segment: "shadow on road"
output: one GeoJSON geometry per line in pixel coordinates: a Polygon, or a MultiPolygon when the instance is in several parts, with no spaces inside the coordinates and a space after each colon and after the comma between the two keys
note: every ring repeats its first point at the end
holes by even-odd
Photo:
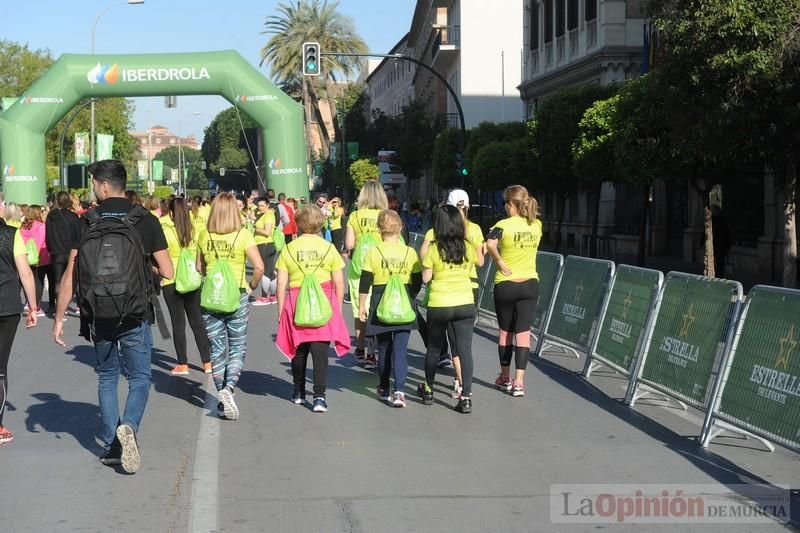
{"type": "Polygon", "coordinates": [[[99,408],[97,405],[80,402],[65,401],[58,394],[50,393],[35,393],[30,395],[41,403],[30,406],[27,410],[27,415],[25,422],[27,430],[32,433],[38,433],[42,431],[53,434],[54,438],[60,439],[62,434],[68,434],[75,438],[83,448],[99,456],[102,450],[96,441],[95,436],[99,433],[101,424],[99,408]]]}

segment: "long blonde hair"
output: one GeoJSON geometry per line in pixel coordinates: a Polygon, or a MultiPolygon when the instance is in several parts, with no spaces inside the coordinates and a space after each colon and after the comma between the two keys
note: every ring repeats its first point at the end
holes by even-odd
{"type": "Polygon", "coordinates": [[[226,234],[239,231],[242,227],[242,223],[235,196],[232,193],[224,192],[217,195],[214,199],[211,205],[211,209],[207,223],[207,229],[209,233],[226,234]]]}
{"type": "Polygon", "coordinates": [[[507,187],[504,191],[504,197],[505,201],[512,204],[515,208],[519,216],[525,218],[530,226],[536,221],[538,214],[538,202],[534,197],[530,196],[528,191],[523,185],[514,185],[507,187]]]}
{"type": "Polygon", "coordinates": [[[357,200],[357,209],[379,209],[383,210],[388,209],[388,200],[381,184],[375,180],[369,180],[364,185],[360,191],[357,200]]]}

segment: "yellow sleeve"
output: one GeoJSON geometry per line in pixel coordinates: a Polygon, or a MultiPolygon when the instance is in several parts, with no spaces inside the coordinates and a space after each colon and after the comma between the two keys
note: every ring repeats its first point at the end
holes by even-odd
{"type": "Polygon", "coordinates": [[[17,230],[14,237],[13,252],[14,257],[22,256],[23,255],[27,256],[27,251],[25,243],[23,239],[19,230],[17,230]]]}
{"type": "Polygon", "coordinates": [[[372,247],[369,251],[369,255],[363,263],[362,266],[362,271],[366,271],[368,272],[375,273],[376,269],[374,265],[375,265],[375,260],[378,254],[376,247],[372,247]]]}
{"type": "Polygon", "coordinates": [[[434,241],[434,233],[433,229],[429,229],[425,234],[424,237],[424,241],[429,243],[433,241],[434,241]]]}
{"type": "Polygon", "coordinates": [[[438,258],[438,249],[436,246],[432,246],[429,250],[422,262],[422,267],[432,269],[434,265],[434,261],[433,258],[435,254],[438,258]]]}
{"type": "Polygon", "coordinates": [[[241,249],[246,250],[251,247],[256,245],[254,236],[250,231],[243,230],[240,234],[238,240],[241,244],[241,249]]]}
{"type": "Polygon", "coordinates": [[[287,263],[285,256],[288,251],[286,248],[284,251],[278,255],[278,259],[276,263],[275,268],[282,271],[288,272],[288,268],[287,263]]]}

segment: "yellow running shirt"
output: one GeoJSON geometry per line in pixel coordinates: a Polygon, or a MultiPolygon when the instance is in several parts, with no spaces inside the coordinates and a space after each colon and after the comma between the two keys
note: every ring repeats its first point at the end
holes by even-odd
{"type": "Polygon", "coordinates": [[[345,268],[344,261],[333,245],[317,235],[306,234],[290,242],[279,255],[275,269],[288,272],[289,276],[289,284],[290,288],[299,287],[302,283],[304,274],[313,272],[317,280],[321,283],[332,280],[331,273],[345,268]]]}
{"type": "Polygon", "coordinates": [[[499,221],[490,231],[497,229],[502,230],[502,236],[499,240],[499,253],[505,264],[512,272],[511,276],[506,276],[498,269],[495,276],[495,283],[516,279],[538,279],[536,268],[536,255],[542,236],[542,222],[538,219],[530,225],[526,219],[519,216],[514,216],[499,221]]]}
{"type": "MultiPolygon", "coordinates": [[[[260,214],[255,223],[255,229],[265,229],[269,226],[275,227],[275,214],[273,209],[269,208],[264,214],[260,214]]],[[[267,244],[273,242],[272,234],[270,233],[268,237],[257,233],[255,235],[255,240],[256,244],[267,244]]]]}
{"type": "MultiPolygon", "coordinates": [[[[484,241],[482,230],[477,224],[468,221],[466,231],[466,240],[473,245],[473,247],[477,249],[477,247],[483,245],[484,241]]],[[[431,243],[436,240],[433,229],[429,229],[424,236],[424,241],[431,243]]],[[[473,269],[471,274],[472,278],[477,279],[477,267],[473,265],[473,269]]],[[[472,283],[473,288],[478,288],[478,282],[476,281],[472,283]]]]}
{"type": "Polygon", "coordinates": [[[352,212],[348,219],[347,226],[353,229],[355,237],[355,246],[357,246],[361,238],[364,234],[371,233],[375,234],[380,241],[381,235],[377,225],[377,218],[382,209],[362,209],[352,212]]]}
{"type": "MultiPolygon", "coordinates": [[[[167,250],[173,265],[173,272],[176,273],[178,261],[181,252],[181,248],[175,224],[171,217],[166,216],[159,219],[167,242],[167,250]]],[[[197,231],[193,231],[192,240],[186,248],[194,254],[197,252],[197,243],[198,235],[197,231]]],[[[162,286],[170,285],[176,282],[174,277],[170,279],[162,279],[162,286]]]]}
{"type": "Polygon", "coordinates": [[[17,230],[14,235],[13,248],[13,256],[16,257],[24,255],[27,256],[27,249],[23,238],[19,230],[17,230]]]}
{"type": "Polygon", "coordinates": [[[466,260],[461,264],[445,263],[442,259],[438,247],[435,243],[431,245],[422,263],[423,268],[432,268],[433,274],[428,303],[428,307],[453,307],[463,305],[474,305],[474,296],[472,290],[472,272],[475,266],[476,256],[475,250],[466,240],[466,260]]]}
{"type": "Polygon", "coordinates": [[[226,234],[209,233],[207,230],[202,232],[198,240],[198,249],[202,253],[207,272],[217,260],[217,257],[228,260],[234,275],[238,278],[241,289],[248,286],[245,276],[246,250],[256,245],[253,235],[243,227],[240,231],[226,234]]]}
{"type": "Polygon", "coordinates": [[[334,211],[329,218],[329,228],[331,231],[343,228],[342,227],[342,223],[343,209],[342,207],[336,207],[334,211]]]}
{"type": "Polygon", "coordinates": [[[373,285],[386,285],[391,274],[400,274],[404,284],[410,284],[411,274],[421,272],[422,268],[415,250],[399,242],[382,242],[377,246],[372,248],[362,267],[362,272],[373,272],[373,285]]]}

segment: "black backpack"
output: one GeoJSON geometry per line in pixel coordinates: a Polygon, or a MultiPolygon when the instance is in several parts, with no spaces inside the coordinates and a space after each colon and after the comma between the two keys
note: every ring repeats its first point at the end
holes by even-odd
{"type": "Polygon", "coordinates": [[[81,315],[91,321],[102,320],[117,320],[120,325],[125,318],[142,320],[150,316],[153,289],[149,255],[145,250],[141,237],[134,226],[150,212],[137,204],[125,216],[104,216],[93,210],[85,214],[90,226],[82,237],[79,245],[77,262],[78,296],[81,315]]]}

